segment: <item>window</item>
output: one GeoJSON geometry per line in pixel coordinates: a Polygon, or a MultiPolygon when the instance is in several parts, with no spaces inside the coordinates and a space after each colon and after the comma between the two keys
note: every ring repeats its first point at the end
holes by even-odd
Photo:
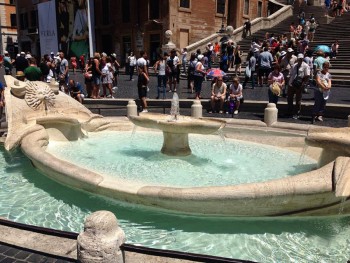
{"type": "Polygon", "coordinates": [[[262,2],[259,1],[258,4],[258,17],[262,17],[262,2]]]}
{"type": "Polygon", "coordinates": [[[216,5],[217,3],[216,12],[219,14],[223,14],[224,16],[225,12],[225,4],[226,0],[217,0],[216,5]]]}
{"type": "Polygon", "coordinates": [[[244,15],[249,15],[249,0],[245,0],[244,3],[244,15]]]}
{"type": "Polygon", "coordinates": [[[31,10],[31,22],[30,20],[31,24],[31,27],[37,27],[38,25],[38,15],[37,10],[33,10],[32,12],[31,10]]]}
{"type": "Polygon", "coordinates": [[[159,0],[149,0],[149,18],[150,20],[155,19],[161,18],[160,17],[160,10],[159,6],[160,8],[159,0]]]}
{"type": "Polygon", "coordinates": [[[180,7],[183,8],[190,8],[190,0],[180,0],[180,7]]]}
{"type": "Polygon", "coordinates": [[[9,4],[10,2],[10,5],[16,5],[16,1],[14,0],[10,0],[9,4]]]}
{"type": "Polygon", "coordinates": [[[28,13],[24,13],[20,14],[20,29],[23,30],[28,28],[28,13]]]}
{"type": "Polygon", "coordinates": [[[121,7],[122,15],[122,22],[126,23],[129,22],[130,22],[130,1],[128,0],[122,0],[122,9],[121,7]]]}
{"type": "Polygon", "coordinates": [[[10,14],[11,26],[12,27],[16,27],[17,25],[17,21],[16,14],[10,14]]]}
{"type": "Polygon", "coordinates": [[[110,24],[110,7],[109,0],[103,0],[102,3],[102,23],[103,25],[107,25],[110,24]]]}

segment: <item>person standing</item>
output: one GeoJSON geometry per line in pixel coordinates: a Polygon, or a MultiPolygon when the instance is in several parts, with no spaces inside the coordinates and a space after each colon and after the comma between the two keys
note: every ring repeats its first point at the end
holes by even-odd
{"type": "Polygon", "coordinates": [[[246,88],[246,85],[249,79],[251,80],[252,84],[252,89],[254,89],[255,83],[255,79],[254,81],[255,76],[256,66],[256,58],[254,54],[258,52],[260,50],[256,49],[253,51],[255,52],[251,51],[249,52],[248,59],[248,63],[247,67],[249,67],[250,75],[251,76],[246,75],[243,83],[243,89],[246,88]]]}
{"type": "Polygon", "coordinates": [[[206,72],[203,64],[204,60],[204,55],[198,55],[197,57],[198,61],[196,64],[195,70],[194,73],[194,86],[196,95],[196,99],[200,99],[200,97],[202,86],[203,81],[206,74],[206,72]]]}
{"type": "Polygon", "coordinates": [[[269,74],[268,79],[269,89],[268,91],[269,103],[275,103],[277,106],[279,96],[280,96],[282,88],[283,87],[285,82],[283,74],[281,73],[281,69],[280,65],[276,64],[274,66],[274,70],[269,74]]]}
{"type": "Polygon", "coordinates": [[[61,60],[59,70],[60,75],[60,79],[64,80],[64,82],[67,86],[68,84],[69,74],[68,72],[69,68],[69,64],[67,59],[66,59],[63,51],[60,51],[59,54],[59,56],[61,60]]]}
{"type": "Polygon", "coordinates": [[[33,57],[29,59],[29,67],[27,67],[24,71],[25,76],[27,80],[32,81],[41,81],[42,79],[42,73],[40,69],[40,68],[37,67],[37,63],[35,57],[34,59],[33,57]]]}
{"type": "Polygon", "coordinates": [[[156,99],[159,99],[160,97],[160,93],[163,93],[163,99],[167,98],[166,97],[166,86],[167,82],[166,73],[166,66],[167,66],[166,62],[166,58],[160,54],[158,55],[158,59],[154,66],[154,70],[157,75],[158,84],[157,87],[157,95],[156,99]]]}
{"type": "Polygon", "coordinates": [[[184,48],[182,51],[182,65],[183,71],[186,75],[187,71],[186,67],[187,63],[187,48],[184,48]]]}
{"type": "Polygon", "coordinates": [[[100,91],[101,77],[102,73],[100,69],[100,59],[101,57],[99,53],[97,51],[94,55],[93,63],[91,69],[92,72],[93,86],[92,98],[95,99],[100,98],[100,94],[99,96],[100,91]]]}
{"type": "Polygon", "coordinates": [[[171,51],[170,55],[167,59],[168,74],[169,88],[169,92],[175,92],[177,91],[176,87],[177,85],[178,69],[179,59],[176,55],[176,50],[174,49],[172,50],[171,51]]]}
{"type": "Polygon", "coordinates": [[[280,67],[281,65],[281,71],[284,76],[286,86],[282,88],[282,96],[285,97],[286,97],[287,91],[287,86],[289,82],[291,71],[291,70],[293,66],[297,60],[297,58],[294,54],[294,50],[292,48],[288,48],[286,53],[281,60],[280,67]]]}
{"type": "Polygon", "coordinates": [[[137,59],[137,63],[136,63],[138,68],[143,68],[143,71],[148,77],[149,73],[148,75],[148,70],[147,53],[144,51],[140,51],[140,57],[141,58],[137,59]]]}
{"type": "Polygon", "coordinates": [[[142,111],[143,113],[147,113],[148,111],[147,106],[147,102],[146,97],[147,99],[147,93],[149,78],[145,71],[145,68],[140,66],[139,68],[138,66],[138,81],[137,83],[139,100],[140,98],[142,106],[142,111]]]}
{"type": "Polygon", "coordinates": [[[303,61],[304,57],[304,55],[300,53],[297,57],[297,63],[294,64],[291,70],[291,74],[289,82],[288,92],[287,94],[288,110],[288,114],[289,116],[293,116],[294,119],[299,119],[301,110],[301,105],[302,93],[304,85],[307,83],[310,76],[310,69],[308,65],[303,61]],[[293,112],[293,106],[294,96],[295,95],[296,104],[296,108],[293,112]]]}
{"type": "Polygon", "coordinates": [[[322,70],[317,73],[316,77],[316,81],[317,89],[316,88],[314,92],[315,102],[313,108],[313,115],[312,124],[316,121],[323,121],[323,116],[325,109],[327,100],[328,100],[330,94],[330,90],[332,85],[331,80],[331,75],[328,71],[330,65],[328,61],[327,61],[323,63],[323,65],[322,70]]]}
{"type": "Polygon", "coordinates": [[[266,83],[267,79],[267,78],[271,71],[272,65],[272,64],[274,60],[271,53],[268,51],[268,47],[264,47],[264,48],[263,52],[261,52],[258,58],[258,62],[257,63],[259,68],[258,81],[260,86],[262,87],[265,81],[266,83]]]}
{"type": "Polygon", "coordinates": [[[12,75],[12,72],[14,60],[11,60],[11,58],[8,51],[5,51],[4,54],[3,63],[5,70],[5,75],[12,75]]]}
{"type": "Polygon", "coordinates": [[[245,35],[246,37],[248,36],[248,32],[249,32],[249,36],[251,36],[251,23],[249,17],[244,24],[245,35]]]}
{"type": "Polygon", "coordinates": [[[134,70],[137,63],[136,57],[135,56],[131,50],[129,57],[128,55],[129,67],[129,73],[130,79],[128,80],[132,81],[133,79],[134,70]]]}
{"type": "Polygon", "coordinates": [[[15,64],[16,70],[16,72],[20,71],[24,72],[24,71],[29,65],[28,61],[25,57],[25,52],[21,51],[23,52],[20,52],[20,56],[17,57],[14,64],[15,64]]]}

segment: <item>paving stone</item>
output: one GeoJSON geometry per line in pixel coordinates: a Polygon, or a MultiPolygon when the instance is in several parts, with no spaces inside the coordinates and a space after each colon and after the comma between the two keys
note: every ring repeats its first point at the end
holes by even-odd
{"type": "Polygon", "coordinates": [[[8,257],[7,257],[1,261],[0,262],[1,263],[13,263],[17,260],[16,259],[8,257]]]}
{"type": "Polygon", "coordinates": [[[19,260],[24,260],[29,257],[32,253],[25,251],[19,251],[15,256],[16,259],[19,260]]]}
{"type": "Polygon", "coordinates": [[[10,257],[14,257],[19,251],[20,250],[13,248],[8,249],[6,252],[3,253],[3,254],[10,257]]]}

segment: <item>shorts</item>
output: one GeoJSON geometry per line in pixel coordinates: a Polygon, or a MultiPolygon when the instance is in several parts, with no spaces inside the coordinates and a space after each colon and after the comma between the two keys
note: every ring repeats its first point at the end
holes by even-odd
{"type": "Polygon", "coordinates": [[[176,81],[178,76],[178,72],[177,69],[173,69],[175,70],[171,70],[168,74],[169,81],[176,81]]]}
{"type": "Polygon", "coordinates": [[[142,99],[143,97],[147,97],[147,87],[138,87],[138,91],[139,99],[142,99]]]}
{"type": "Polygon", "coordinates": [[[264,76],[268,77],[269,73],[270,75],[271,69],[272,68],[259,68],[259,76],[262,76],[260,77],[264,76]]]}
{"type": "Polygon", "coordinates": [[[96,76],[96,75],[92,77],[94,85],[95,84],[96,85],[100,85],[101,83],[101,81],[100,76],[96,76]]]}

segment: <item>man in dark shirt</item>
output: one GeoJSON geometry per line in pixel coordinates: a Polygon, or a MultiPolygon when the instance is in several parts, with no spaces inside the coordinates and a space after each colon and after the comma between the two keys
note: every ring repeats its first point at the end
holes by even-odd
{"type": "Polygon", "coordinates": [[[17,57],[15,61],[16,73],[19,71],[25,72],[24,71],[29,65],[28,61],[25,57],[25,53],[21,51],[20,56],[17,57]]]}
{"type": "Polygon", "coordinates": [[[249,18],[244,24],[245,34],[247,36],[248,36],[248,32],[249,32],[249,36],[251,36],[251,23],[249,18]]]}

